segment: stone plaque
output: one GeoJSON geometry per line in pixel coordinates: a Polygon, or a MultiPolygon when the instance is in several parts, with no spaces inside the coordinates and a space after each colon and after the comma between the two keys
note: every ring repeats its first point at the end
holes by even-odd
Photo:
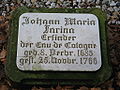
{"type": "Polygon", "coordinates": [[[60,13],[25,13],[20,16],[19,21],[18,39],[17,50],[17,55],[16,62],[17,66],[20,70],[27,71],[25,70],[36,71],[95,71],[99,69],[100,69],[102,63],[101,62],[101,52],[100,41],[99,26],[98,17],[92,14],[80,14],[60,13]]]}
{"type": "Polygon", "coordinates": [[[91,87],[99,85],[103,82],[107,80],[111,75],[111,67],[109,63],[107,46],[106,33],[106,14],[99,9],[94,8],[88,9],[68,9],[58,8],[60,9],[55,8],[51,9],[44,8],[35,9],[37,8],[32,8],[20,7],[15,10],[11,16],[12,16],[10,24],[10,31],[8,43],[8,50],[6,66],[6,75],[13,81],[19,83],[33,85],[45,85],[49,86],[66,85],[83,85],[91,87]]]}

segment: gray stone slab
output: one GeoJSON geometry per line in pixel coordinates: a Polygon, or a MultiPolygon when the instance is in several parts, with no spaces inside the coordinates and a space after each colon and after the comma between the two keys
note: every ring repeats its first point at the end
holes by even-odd
{"type": "Polygon", "coordinates": [[[101,66],[101,52],[100,43],[99,24],[98,19],[95,15],[91,14],[83,14],[53,13],[25,13],[20,16],[19,23],[18,41],[17,50],[17,56],[16,60],[17,66],[20,70],[26,71],[24,70],[37,71],[86,71],[94,71],[98,70],[101,66]]]}

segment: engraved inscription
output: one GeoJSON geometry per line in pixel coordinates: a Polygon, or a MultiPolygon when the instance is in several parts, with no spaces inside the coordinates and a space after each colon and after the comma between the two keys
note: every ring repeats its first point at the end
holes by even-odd
{"type": "Polygon", "coordinates": [[[101,60],[101,49],[100,45],[99,24],[98,19],[95,15],[91,14],[80,14],[60,13],[25,13],[20,16],[19,21],[18,39],[17,50],[16,64],[19,69],[25,71],[95,71],[99,69],[100,69],[102,63],[101,60]]]}

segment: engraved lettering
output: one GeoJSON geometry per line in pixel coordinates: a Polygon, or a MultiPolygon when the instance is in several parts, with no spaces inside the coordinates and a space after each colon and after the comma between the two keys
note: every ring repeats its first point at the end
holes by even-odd
{"type": "Polygon", "coordinates": [[[33,43],[29,42],[25,43],[27,42],[20,41],[20,47],[25,48],[26,47],[30,47],[30,49],[33,45],[33,43]]]}
{"type": "Polygon", "coordinates": [[[50,25],[45,25],[45,31],[42,33],[74,33],[76,31],[72,28],[65,28],[62,26],[58,27],[60,28],[50,27],[50,25]]]}
{"type": "Polygon", "coordinates": [[[86,49],[91,48],[96,48],[96,44],[87,44],[77,43],[79,42],[76,43],[68,42],[63,45],[67,48],[82,48],[86,49]]]}
{"type": "Polygon", "coordinates": [[[60,23],[60,21],[55,19],[49,19],[51,20],[46,19],[42,19],[38,17],[34,18],[30,18],[30,17],[25,16],[23,17],[22,17],[24,21],[23,20],[22,25],[27,24],[25,25],[29,24],[33,24],[34,26],[34,24],[43,25],[59,25],[60,23]]]}
{"type": "Polygon", "coordinates": [[[75,19],[77,18],[64,18],[65,20],[65,26],[70,25],[93,25],[93,27],[96,23],[95,20],[91,20],[88,18],[85,20],[81,20],[83,19],[79,20],[75,19]]]}
{"type": "Polygon", "coordinates": [[[74,36],[64,35],[64,34],[60,36],[60,35],[55,34],[51,35],[43,34],[42,36],[41,34],[41,39],[47,41],[45,40],[51,41],[55,41],[53,40],[60,41],[68,41],[66,40],[70,41],[74,41],[76,38],[76,36],[74,36]]]}
{"type": "Polygon", "coordinates": [[[31,18],[27,17],[23,17],[24,21],[23,23],[22,21],[22,25],[27,24],[29,24],[29,19],[31,18]]]}
{"type": "Polygon", "coordinates": [[[62,56],[72,56],[73,55],[73,51],[61,50],[62,51],[54,49],[50,49],[50,56],[55,56],[53,55],[62,56]]]}
{"type": "Polygon", "coordinates": [[[100,32],[99,27],[99,23],[98,19],[95,15],[91,14],[82,14],[76,13],[78,14],[62,13],[25,13],[20,16],[19,22],[18,35],[17,54],[16,61],[17,67],[21,70],[26,71],[24,70],[35,71],[95,71],[99,69],[102,63],[101,58],[100,32]]]}

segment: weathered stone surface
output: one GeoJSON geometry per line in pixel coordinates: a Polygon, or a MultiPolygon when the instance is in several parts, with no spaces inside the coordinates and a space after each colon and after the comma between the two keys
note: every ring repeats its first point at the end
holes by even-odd
{"type": "Polygon", "coordinates": [[[99,26],[98,18],[95,15],[91,14],[76,14],[56,13],[25,13],[20,16],[19,23],[18,41],[17,50],[17,56],[16,60],[17,66],[20,70],[27,71],[25,70],[36,71],[50,71],[95,71],[101,68],[101,54],[99,26]]]}

